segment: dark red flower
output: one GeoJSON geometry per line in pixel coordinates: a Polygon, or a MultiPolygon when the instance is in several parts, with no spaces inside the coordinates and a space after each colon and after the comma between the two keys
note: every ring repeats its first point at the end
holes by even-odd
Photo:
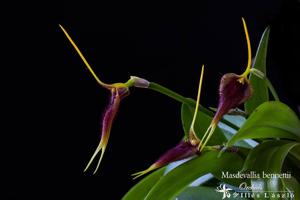
{"type": "Polygon", "coordinates": [[[131,174],[135,177],[132,179],[135,179],[149,172],[159,168],[165,166],[170,163],[175,161],[182,160],[182,159],[190,157],[199,153],[198,146],[198,144],[191,144],[190,141],[186,140],[187,141],[182,141],[174,147],[166,152],[154,163],[147,169],[133,174],[131,174]]]}
{"type": "Polygon", "coordinates": [[[109,104],[106,109],[103,116],[102,123],[101,139],[99,144],[89,162],[86,167],[84,171],[88,169],[93,161],[97,155],[101,152],[97,165],[96,170],[95,168],[94,173],[96,173],[98,169],[102,159],[107,146],[110,135],[112,124],[116,116],[121,100],[126,97],[129,93],[129,87],[133,86],[138,87],[146,88],[149,86],[149,82],[147,80],[137,77],[132,76],[126,83],[118,83],[108,84],[101,81],[95,73],[75,43],[64,28],[60,24],[60,27],[74,48],[77,52],[84,63],[98,83],[98,84],[107,89],[112,93],[110,99],[109,104]]]}
{"type": "Polygon", "coordinates": [[[204,71],[204,64],[202,67],[197,96],[196,106],[193,118],[191,124],[188,136],[187,138],[183,140],[178,144],[177,145],[166,152],[154,163],[147,169],[133,174],[134,178],[135,179],[151,171],[164,166],[172,162],[184,159],[190,157],[199,153],[199,149],[198,146],[200,142],[194,130],[194,126],[196,119],[199,106],[202,83],[204,71]]]}
{"type": "Polygon", "coordinates": [[[212,135],[218,123],[223,116],[231,109],[235,108],[246,101],[251,97],[252,93],[252,88],[250,83],[247,77],[250,72],[251,66],[251,46],[246,24],[244,19],[242,18],[245,33],[247,42],[248,54],[248,61],[246,69],[243,74],[239,75],[232,73],[228,73],[224,75],[221,79],[219,89],[219,101],[217,110],[211,123],[203,137],[199,146],[201,152],[212,135]]]}
{"type": "Polygon", "coordinates": [[[250,83],[248,79],[246,79],[242,82],[239,81],[241,77],[240,76],[233,73],[224,74],[220,82],[219,95],[219,99],[218,108],[213,120],[213,121],[217,122],[221,119],[223,115],[227,113],[230,109],[235,108],[246,101],[251,97],[252,93],[252,88],[250,83]]]}
{"type": "Polygon", "coordinates": [[[129,94],[129,92],[128,88],[114,88],[112,89],[111,90],[111,95],[110,99],[109,104],[106,109],[103,116],[102,124],[101,139],[99,144],[89,162],[86,167],[84,171],[86,171],[89,167],[97,155],[101,152],[100,158],[99,158],[96,169],[95,168],[94,173],[96,173],[99,167],[106,149],[110,135],[112,124],[115,118],[118,111],[121,100],[129,94]]]}

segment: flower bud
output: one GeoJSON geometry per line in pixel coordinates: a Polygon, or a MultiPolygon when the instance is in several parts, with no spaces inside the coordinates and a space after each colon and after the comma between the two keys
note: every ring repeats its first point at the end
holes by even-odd
{"type": "Polygon", "coordinates": [[[138,77],[134,76],[130,76],[131,80],[133,80],[133,86],[140,88],[148,88],[150,83],[148,80],[138,77]]]}

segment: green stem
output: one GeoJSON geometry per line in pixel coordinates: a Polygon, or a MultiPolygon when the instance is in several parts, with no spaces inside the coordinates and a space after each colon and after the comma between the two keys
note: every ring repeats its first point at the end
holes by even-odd
{"type": "Polygon", "coordinates": [[[266,76],[265,79],[267,85],[273,96],[276,101],[280,101],[280,100],[277,93],[274,88],[272,84],[268,78],[266,76]]]}
{"type": "MultiPolygon", "coordinates": [[[[153,82],[150,82],[148,89],[151,89],[167,96],[173,99],[182,103],[184,103],[192,107],[195,107],[196,105],[196,101],[192,99],[188,98],[185,97],[163,86],[153,82]]],[[[206,108],[200,105],[199,110],[204,113],[213,118],[214,117],[214,113],[206,108]]],[[[224,119],[221,119],[220,121],[234,129],[238,130],[240,128],[238,127],[232,123],[224,119]]]]}
{"type": "Polygon", "coordinates": [[[148,88],[153,90],[170,97],[180,102],[185,103],[192,106],[195,106],[195,104],[192,104],[194,103],[183,96],[165,87],[153,82],[150,82],[150,84],[148,88]]]}
{"type": "Polygon", "coordinates": [[[273,97],[276,101],[280,101],[276,91],[273,86],[272,84],[265,74],[266,73],[264,73],[261,71],[257,69],[253,68],[252,68],[250,72],[254,75],[263,80],[265,80],[265,81],[267,85],[267,86],[271,92],[273,97]]]}

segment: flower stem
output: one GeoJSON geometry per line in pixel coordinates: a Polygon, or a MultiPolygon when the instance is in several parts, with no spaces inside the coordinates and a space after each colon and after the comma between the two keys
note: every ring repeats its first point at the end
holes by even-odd
{"type": "MultiPolygon", "coordinates": [[[[154,82],[150,82],[148,89],[150,89],[165,95],[179,102],[184,103],[192,107],[195,107],[196,105],[196,101],[192,99],[187,98],[165,87],[161,85],[154,82]]],[[[214,113],[206,108],[200,105],[199,110],[204,113],[211,117],[214,117],[214,113]]],[[[237,130],[240,128],[238,127],[232,123],[224,119],[221,119],[220,121],[229,126],[237,130]]]]}
{"type": "Polygon", "coordinates": [[[265,76],[265,80],[267,85],[269,89],[272,94],[272,95],[276,101],[280,101],[280,100],[277,93],[269,79],[266,77],[265,76]]]}
{"type": "Polygon", "coordinates": [[[265,74],[266,73],[264,73],[257,69],[253,68],[252,68],[250,72],[254,75],[263,80],[264,80],[267,85],[267,86],[272,94],[273,98],[277,101],[281,101],[280,100],[277,93],[272,84],[265,74]]]}

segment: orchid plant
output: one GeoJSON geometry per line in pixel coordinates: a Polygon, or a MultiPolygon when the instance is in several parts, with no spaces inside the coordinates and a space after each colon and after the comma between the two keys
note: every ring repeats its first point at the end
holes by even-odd
{"type": "Polygon", "coordinates": [[[217,109],[206,108],[200,105],[200,98],[202,83],[204,79],[204,64],[202,67],[196,101],[181,95],[159,84],[132,75],[127,82],[109,84],[105,83],[98,77],[66,30],[60,25],[63,32],[99,85],[110,91],[110,99],[102,120],[102,126],[101,139],[84,171],[90,170],[92,162],[98,159],[94,174],[98,171],[102,159],[107,148],[112,126],[122,100],[129,95],[130,87],[136,87],[153,90],[182,103],[181,112],[183,130],[183,139],[176,145],[167,151],[145,170],[133,174],[134,179],[139,178],[145,174],[150,173],[127,192],[123,198],[124,200],[155,199],[220,199],[224,198],[245,199],[260,199],[264,197],[275,199],[300,199],[299,169],[300,163],[300,120],[291,108],[280,101],[276,92],[266,75],[266,58],[270,28],[266,28],[261,38],[255,57],[252,62],[251,44],[245,20],[242,17],[248,52],[248,60],[245,71],[240,75],[233,73],[227,73],[220,79],[219,94],[219,101],[217,109]],[[291,174],[287,177],[282,176],[284,172],[291,174]],[[244,110],[236,108],[243,105],[244,110]],[[242,174],[244,178],[235,177],[242,174]],[[266,173],[271,176],[261,176],[266,173]],[[229,175],[234,174],[235,179],[229,175]],[[254,172],[257,176],[251,176],[254,172]],[[272,98],[268,97],[271,92],[272,98]]]}

